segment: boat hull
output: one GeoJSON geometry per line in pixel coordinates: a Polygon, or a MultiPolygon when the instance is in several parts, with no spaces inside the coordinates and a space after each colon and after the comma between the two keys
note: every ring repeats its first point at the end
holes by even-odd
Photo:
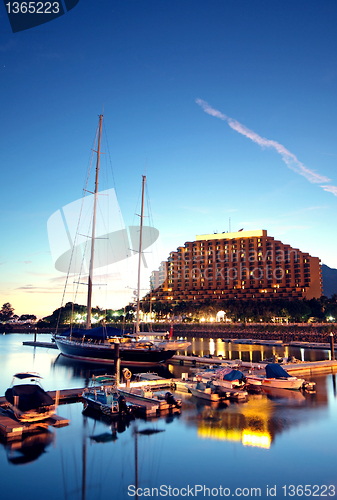
{"type": "Polygon", "coordinates": [[[30,423],[37,422],[41,422],[48,419],[54,415],[56,411],[55,405],[46,408],[34,410],[23,412],[19,410],[16,406],[9,404],[9,407],[18,421],[23,422],[30,423]]]}
{"type": "Polygon", "coordinates": [[[282,389],[299,390],[302,386],[305,381],[303,379],[299,379],[296,377],[292,377],[279,379],[275,378],[269,378],[247,377],[247,382],[254,385],[259,385],[263,387],[279,388],[282,389]]]}
{"type": "Polygon", "coordinates": [[[191,392],[193,396],[198,398],[213,402],[219,402],[221,398],[220,397],[219,395],[215,393],[211,393],[207,392],[188,386],[189,391],[191,392]]]}
{"type": "MultiPolygon", "coordinates": [[[[56,338],[55,341],[58,348],[63,355],[72,358],[85,361],[114,364],[115,359],[114,344],[91,344],[76,342],[56,338]]],[[[121,343],[119,349],[120,364],[123,366],[141,365],[142,366],[154,366],[162,363],[171,358],[175,354],[176,350],[162,350],[142,348],[124,348],[121,343]]]]}

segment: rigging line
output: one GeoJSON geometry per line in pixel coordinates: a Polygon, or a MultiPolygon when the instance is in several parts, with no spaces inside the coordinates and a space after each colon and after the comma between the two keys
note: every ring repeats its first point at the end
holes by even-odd
{"type": "MultiPolygon", "coordinates": [[[[56,335],[58,330],[62,308],[64,303],[64,299],[68,283],[69,276],[73,257],[78,235],[78,231],[81,219],[82,211],[83,209],[86,190],[85,189],[82,199],[81,207],[78,222],[74,240],[72,250],[68,267],[67,275],[61,302],[61,306],[59,310],[59,313],[56,328],[56,335]]],[[[93,159],[94,151],[92,151],[89,169],[85,186],[86,189],[88,184],[93,159]]],[[[97,140],[99,128],[99,125],[98,125],[95,138],[94,145],[95,146],[97,140]]]]}
{"type": "Polygon", "coordinates": [[[136,204],[135,211],[134,209],[133,224],[131,225],[135,226],[136,219],[135,218],[136,216],[139,217],[139,214],[137,214],[137,211],[139,207],[141,204],[140,199],[141,201],[142,189],[143,188],[140,188],[138,198],[136,204]]]}
{"type": "Polygon", "coordinates": [[[60,451],[61,453],[61,464],[62,476],[63,482],[64,496],[65,500],[67,500],[67,496],[66,480],[65,475],[64,460],[62,447],[60,451]]]}

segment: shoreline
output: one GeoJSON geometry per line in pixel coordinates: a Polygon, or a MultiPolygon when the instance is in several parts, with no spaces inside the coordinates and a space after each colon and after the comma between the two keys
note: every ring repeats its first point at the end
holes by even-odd
{"type": "MultiPolygon", "coordinates": [[[[230,340],[244,339],[282,341],[282,343],[297,342],[325,343],[330,342],[332,336],[337,343],[337,325],[333,324],[316,324],[312,325],[302,324],[280,324],[276,325],[272,324],[237,324],[211,323],[196,324],[186,323],[173,323],[173,335],[178,337],[215,338],[230,340]]],[[[0,334],[26,334],[31,335],[48,334],[52,334],[54,329],[50,327],[45,327],[41,328],[31,325],[1,325],[0,330],[0,334]]],[[[151,329],[155,332],[169,332],[171,327],[171,323],[157,323],[151,325],[151,329]]],[[[66,330],[68,326],[57,329],[61,333],[66,330]]],[[[119,323],[110,325],[116,327],[121,327],[119,323]]],[[[148,330],[144,324],[144,335],[148,330]]]]}

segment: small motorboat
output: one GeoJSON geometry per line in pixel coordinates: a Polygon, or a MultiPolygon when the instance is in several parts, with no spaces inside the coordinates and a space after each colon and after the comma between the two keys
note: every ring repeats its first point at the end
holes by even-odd
{"type": "Polygon", "coordinates": [[[219,402],[223,398],[219,395],[211,381],[207,382],[206,386],[198,376],[197,383],[192,383],[186,384],[186,387],[193,396],[202,399],[212,402],[219,402]]]}
{"type": "Polygon", "coordinates": [[[55,402],[51,396],[42,389],[40,381],[42,377],[38,374],[34,372],[22,372],[14,375],[12,382],[11,387],[6,390],[5,397],[14,416],[21,422],[36,422],[45,420],[55,414],[56,408],[55,402]]]}
{"type": "Polygon", "coordinates": [[[131,397],[136,400],[148,402],[160,405],[159,407],[168,405],[173,408],[181,408],[182,404],[181,400],[174,397],[172,393],[168,391],[164,394],[158,393],[153,392],[151,388],[146,386],[138,387],[128,386],[130,387],[120,387],[119,385],[118,389],[119,393],[127,397],[131,397]]]}
{"type": "Polygon", "coordinates": [[[246,382],[245,376],[240,370],[234,369],[230,367],[218,367],[203,371],[197,374],[197,381],[201,376],[201,379],[205,381],[213,381],[214,386],[218,387],[222,389],[231,389],[229,390],[237,389],[244,386],[246,382]]]}
{"type": "Polygon", "coordinates": [[[250,374],[246,376],[248,384],[260,385],[263,387],[271,387],[275,388],[297,390],[301,389],[306,380],[298,378],[290,375],[280,365],[275,363],[271,363],[266,365],[265,372],[266,370],[266,375],[262,376],[250,374]]]}
{"type": "Polygon", "coordinates": [[[120,394],[115,385],[115,378],[108,375],[101,376],[92,376],[92,383],[90,387],[86,388],[82,394],[82,398],[84,405],[84,411],[90,408],[104,414],[104,415],[113,416],[127,415],[131,416],[132,412],[132,405],[128,405],[124,396],[120,394]]]}

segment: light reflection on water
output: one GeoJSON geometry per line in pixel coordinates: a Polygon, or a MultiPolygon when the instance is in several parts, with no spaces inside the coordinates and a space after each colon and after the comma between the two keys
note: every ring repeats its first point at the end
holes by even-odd
{"type": "MultiPolygon", "coordinates": [[[[2,500],[61,499],[128,498],[128,486],[137,484],[141,488],[158,488],[162,485],[177,488],[198,485],[214,488],[248,488],[261,487],[261,498],[267,498],[266,487],[276,486],[277,498],[284,498],[282,486],[292,484],[336,484],[335,468],[337,433],[336,375],[311,377],[317,384],[316,394],[280,390],[258,395],[250,395],[247,402],[210,405],[201,403],[188,394],[180,394],[183,400],[182,415],[165,417],[148,421],[141,420],[112,424],[103,417],[83,416],[81,403],[59,406],[58,413],[71,421],[69,426],[45,432],[22,442],[0,446],[0,466],[2,481],[2,500]]],[[[0,336],[0,395],[4,394],[15,372],[33,370],[42,374],[45,389],[58,389],[83,386],[93,372],[100,373],[111,372],[111,368],[74,362],[59,356],[57,350],[21,346],[28,337],[23,335],[0,336]]],[[[227,357],[238,358],[247,361],[260,361],[262,352],[264,360],[276,353],[283,356],[285,348],[228,344],[216,340],[211,343],[205,339],[193,343],[193,351],[208,354],[211,348],[216,356],[221,349],[227,357]]],[[[326,359],[327,351],[304,351],[305,359],[326,359]]],[[[186,366],[168,366],[175,377],[189,370],[186,366]]],[[[300,350],[289,349],[288,354],[300,359],[300,350]]],[[[167,369],[161,368],[164,375],[169,373],[167,369]]]]}

